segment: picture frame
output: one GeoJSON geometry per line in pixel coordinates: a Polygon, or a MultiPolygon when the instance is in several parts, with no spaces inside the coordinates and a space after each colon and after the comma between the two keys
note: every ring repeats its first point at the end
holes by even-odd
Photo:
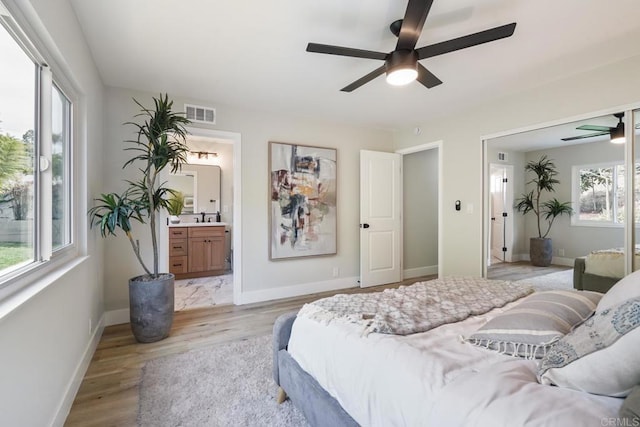
{"type": "Polygon", "coordinates": [[[269,142],[269,256],[270,260],[279,260],[313,256],[333,255],[337,253],[337,150],[332,148],[277,142],[269,142]]]}

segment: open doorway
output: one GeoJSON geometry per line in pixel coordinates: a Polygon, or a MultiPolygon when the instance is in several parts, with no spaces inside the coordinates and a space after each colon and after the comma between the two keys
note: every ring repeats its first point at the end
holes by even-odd
{"type": "MultiPolygon", "coordinates": [[[[196,128],[191,128],[186,141],[189,151],[186,164],[176,174],[181,183],[187,177],[186,188],[178,188],[186,199],[182,213],[178,218],[172,217],[173,222],[168,218],[161,223],[168,225],[160,230],[160,252],[161,262],[165,262],[169,271],[175,274],[175,311],[181,311],[233,304],[238,298],[240,291],[239,251],[234,250],[239,247],[240,213],[239,199],[240,175],[240,134],[196,128]]],[[[176,175],[170,174],[164,178],[171,184],[176,175]]]]}
{"type": "Polygon", "coordinates": [[[443,166],[442,141],[435,141],[395,151],[403,156],[403,279],[418,278],[435,275],[442,276],[442,205],[442,182],[443,166]]]}

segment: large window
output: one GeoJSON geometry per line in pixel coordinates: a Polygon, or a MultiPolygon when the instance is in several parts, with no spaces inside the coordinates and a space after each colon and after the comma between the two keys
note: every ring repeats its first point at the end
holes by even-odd
{"type": "Polygon", "coordinates": [[[71,170],[72,124],[72,103],[56,80],[56,73],[51,71],[40,54],[33,47],[11,18],[0,9],[0,262],[0,289],[11,278],[49,260],[59,252],[72,244],[72,228],[71,219],[72,205],[71,170]]]}
{"type": "MultiPolygon", "coordinates": [[[[574,188],[572,204],[577,214],[572,217],[572,223],[580,225],[623,226],[624,222],[625,198],[625,166],[621,163],[617,163],[577,166],[573,166],[573,184],[574,188]]],[[[640,182],[640,164],[636,164],[636,183],[640,182]]]]}

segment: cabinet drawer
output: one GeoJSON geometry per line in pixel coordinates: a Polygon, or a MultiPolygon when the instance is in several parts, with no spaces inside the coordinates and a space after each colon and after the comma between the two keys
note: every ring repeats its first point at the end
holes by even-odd
{"type": "Polygon", "coordinates": [[[225,230],[224,226],[205,226],[201,227],[189,227],[189,238],[212,237],[220,236],[224,236],[225,230]]]}
{"type": "Polygon", "coordinates": [[[172,238],[178,238],[178,239],[182,238],[186,239],[188,236],[188,228],[184,227],[181,227],[177,228],[173,227],[169,229],[169,237],[172,238]]]}
{"type": "Polygon", "coordinates": [[[177,274],[182,274],[188,272],[188,261],[187,256],[173,256],[169,258],[169,269],[170,273],[177,274]]]}
{"type": "Polygon", "coordinates": [[[180,256],[186,256],[188,253],[188,248],[187,239],[177,239],[171,238],[169,244],[169,257],[180,256]]]}

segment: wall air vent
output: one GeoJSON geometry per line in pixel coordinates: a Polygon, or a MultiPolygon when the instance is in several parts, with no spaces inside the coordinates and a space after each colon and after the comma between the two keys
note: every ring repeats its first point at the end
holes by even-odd
{"type": "Polygon", "coordinates": [[[214,108],[193,105],[189,104],[185,104],[186,118],[194,122],[197,122],[211,124],[216,124],[216,112],[214,108]]]}
{"type": "Polygon", "coordinates": [[[503,152],[498,152],[498,160],[502,162],[508,162],[507,153],[503,152]]]}

